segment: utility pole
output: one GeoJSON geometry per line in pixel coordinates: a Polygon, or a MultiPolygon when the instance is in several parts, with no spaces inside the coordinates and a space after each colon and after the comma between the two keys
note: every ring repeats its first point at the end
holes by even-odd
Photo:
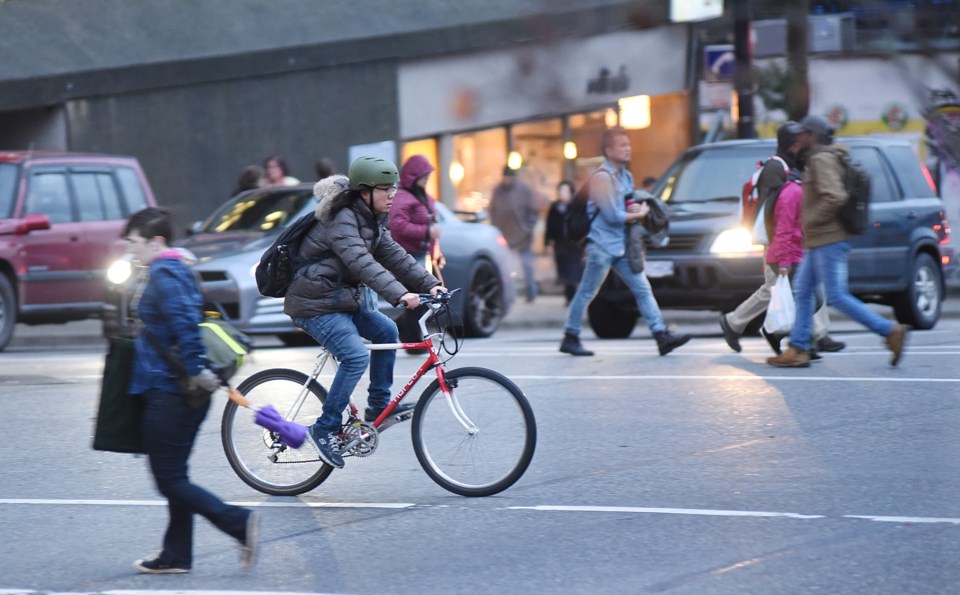
{"type": "Polygon", "coordinates": [[[754,84],[750,43],[750,9],[749,0],[733,0],[734,29],[735,83],[738,109],[737,138],[756,138],[754,107],[754,84]]]}
{"type": "Polygon", "coordinates": [[[788,116],[791,120],[799,121],[809,113],[809,102],[808,61],[807,59],[808,42],[809,0],[795,0],[786,3],[786,34],[787,56],[786,89],[786,100],[788,116]]]}

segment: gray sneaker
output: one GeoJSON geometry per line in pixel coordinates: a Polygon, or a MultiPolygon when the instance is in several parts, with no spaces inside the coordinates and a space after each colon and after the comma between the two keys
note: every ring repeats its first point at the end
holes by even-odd
{"type": "Polygon", "coordinates": [[[247,519],[245,537],[241,549],[241,569],[248,570],[252,568],[256,563],[259,535],[259,512],[251,511],[247,519]]]}
{"type": "Polygon", "coordinates": [[[343,459],[339,452],[340,442],[337,436],[337,432],[330,432],[316,428],[316,426],[311,426],[308,432],[316,447],[320,458],[323,462],[338,469],[342,469],[345,464],[343,459]]]}

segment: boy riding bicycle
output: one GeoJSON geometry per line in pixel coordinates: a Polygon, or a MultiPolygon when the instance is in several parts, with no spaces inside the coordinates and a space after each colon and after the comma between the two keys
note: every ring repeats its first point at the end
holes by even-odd
{"type": "MultiPolygon", "coordinates": [[[[335,176],[319,181],[314,190],[318,202],[315,213],[317,222],[300,244],[299,260],[310,263],[298,271],[285,296],[284,311],[298,327],[304,330],[333,355],[340,364],[325,401],[322,414],[309,431],[323,462],[341,469],[345,464],[338,448],[343,412],[365,368],[371,368],[365,421],[375,421],[389,402],[396,354],[394,350],[367,351],[361,337],[377,344],[398,342],[398,331],[394,322],[378,310],[375,292],[392,304],[414,309],[420,305],[417,293],[436,294],[446,289],[393,239],[384,222],[400,180],[396,166],[387,160],[371,157],[359,157],[351,166],[347,177],[335,176]]],[[[393,413],[399,414],[412,409],[415,404],[399,404],[393,413]]]]}

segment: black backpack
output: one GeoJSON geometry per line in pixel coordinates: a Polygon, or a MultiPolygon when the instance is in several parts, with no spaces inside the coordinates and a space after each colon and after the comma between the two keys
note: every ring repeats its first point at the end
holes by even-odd
{"type": "Polygon", "coordinates": [[[301,262],[298,256],[300,245],[303,239],[316,223],[315,214],[311,211],[298,219],[286,227],[263,254],[255,271],[255,277],[259,293],[267,297],[284,297],[296,273],[307,262],[301,262]]]}
{"type": "Polygon", "coordinates": [[[844,166],[844,182],[847,199],[841,207],[838,215],[841,225],[850,234],[863,234],[867,229],[869,222],[869,204],[871,193],[871,184],[869,175],[860,163],[851,160],[849,155],[837,153],[838,158],[844,166]]]}
{"type": "Polygon", "coordinates": [[[572,242],[583,244],[587,238],[593,221],[599,214],[599,209],[596,209],[592,216],[589,214],[587,206],[590,196],[590,182],[597,171],[574,193],[563,219],[563,227],[565,239],[572,242]]]}

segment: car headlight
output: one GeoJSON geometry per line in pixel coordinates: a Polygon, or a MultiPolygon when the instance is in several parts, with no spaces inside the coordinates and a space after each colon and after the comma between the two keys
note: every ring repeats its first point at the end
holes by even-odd
{"type": "Polygon", "coordinates": [[[731,229],[727,229],[719,234],[710,249],[710,253],[721,254],[734,254],[739,255],[753,253],[762,253],[764,247],[758,244],[754,244],[751,232],[741,227],[731,229]]]}
{"type": "Polygon", "coordinates": [[[106,274],[106,278],[109,283],[116,285],[123,285],[130,279],[133,273],[133,265],[129,257],[125,255],[111,264],[107,270],[106,274]]]}

